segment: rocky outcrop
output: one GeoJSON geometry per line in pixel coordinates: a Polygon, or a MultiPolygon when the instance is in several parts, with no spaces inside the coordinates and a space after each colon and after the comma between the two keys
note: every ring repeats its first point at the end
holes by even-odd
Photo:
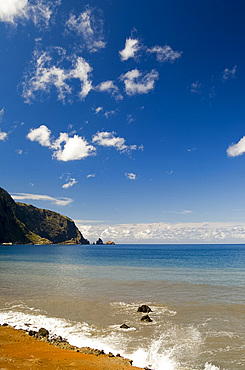
{"type": "Polygon", "coordinates": [[[137,312],[141,312],[146,313],[152,312],[151,308],[149,306],[145,305],[141,305],[138,309],[137,312]]]}
{"type": "Polygon", "coordinates": [[[141,320],[141,321],[148,322],[152,322],[153,320],[148,316],[150,315],[146,315],[142,317],[141,320]]]}
{"type": "Polygon", "coordinates": [[[0,188],[0,243],[29,244],[89,244],[89,241],[84,238],[72,220],[55,212],[44,209],[40,209],[31,205],[15,202],[11,197],[4,189],[0,188]]]}
{"type": "Polygon", "coordinates": [[[96,245],[103,245],[104,244],[102,239],[100,238],[96,241],[96,245]]]}
{"type": "Polygon", "coordinates": [[[106,243],[104,244],[109,245],[115,245],[115,242],[111,241],[106,241],[106,243]]]}

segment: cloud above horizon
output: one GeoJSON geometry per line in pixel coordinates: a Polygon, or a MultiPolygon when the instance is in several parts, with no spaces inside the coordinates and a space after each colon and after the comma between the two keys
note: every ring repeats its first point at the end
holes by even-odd
{"type": "Polygon", "coordinates": [[[84,236],[91,241],[95,241],[100,237],[103,241],[111,240],[117,243],[190,243],[218,243],[245,242],[245,228],[244,224],[226,223],[214,223],[210,222],[200,223],[158,223],[126,224],[113,224],[115,225],[87,222],[80,220],[75,220],[76,224],[84,236]]]}

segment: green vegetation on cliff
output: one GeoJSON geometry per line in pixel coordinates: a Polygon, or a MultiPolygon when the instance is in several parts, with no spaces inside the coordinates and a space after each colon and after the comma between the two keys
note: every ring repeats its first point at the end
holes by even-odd
{"type": "Polygon", "coordinates": [[[44,209],[40,209],[31,205],[15,202],[11,197],[4,189],[0,188],[0,243],[31,244],[90,244],[82,235],[72,220],[55,212],[44,209]]]}

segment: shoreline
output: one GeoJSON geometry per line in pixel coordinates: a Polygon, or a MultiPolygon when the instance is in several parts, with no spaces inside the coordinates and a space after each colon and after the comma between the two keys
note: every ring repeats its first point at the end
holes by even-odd
{"type": "Polygon", "coordinates": [[[106,354],[102,351],[86,347],[79,348],[71,345],[64,339],[60,337],[53,337],[49,338],[47,333],[41,329],[37,332],[26,331],[22,329],[16,329],[8,324],[0,325],[0,368],[11,369],[20,368],[25,369],[50,368],[66,370],[66,369],[107,370],[142,370],[142,368],[133,366],[131,360],[121,357],[118,353],[115,357],[112,353],[106,354]]]}

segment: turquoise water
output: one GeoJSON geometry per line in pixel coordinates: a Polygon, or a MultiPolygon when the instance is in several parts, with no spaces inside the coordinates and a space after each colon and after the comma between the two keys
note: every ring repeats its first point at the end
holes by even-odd
{"type": "Polygon", "coordinates": [[[87,345],[126,355],[134,360],[134,364],[140,366],[150,366],[154,369],[245,369],[245,335],[244,331],[245,275],[245,245],[127,245],[105,246],[61,246],[0,246],[0,323],[6,322],[22,327],[26,322],[33,326],[45,326],[54,333],[65,336],[73,343],[79,345],[87,345]],[[141,322],[137,307],[145,303],[151,306],[153,323],[145,324],[141,322]],[[131,327],[129,331],[121,330],[119,325],[125,322],[131,327]]]}

